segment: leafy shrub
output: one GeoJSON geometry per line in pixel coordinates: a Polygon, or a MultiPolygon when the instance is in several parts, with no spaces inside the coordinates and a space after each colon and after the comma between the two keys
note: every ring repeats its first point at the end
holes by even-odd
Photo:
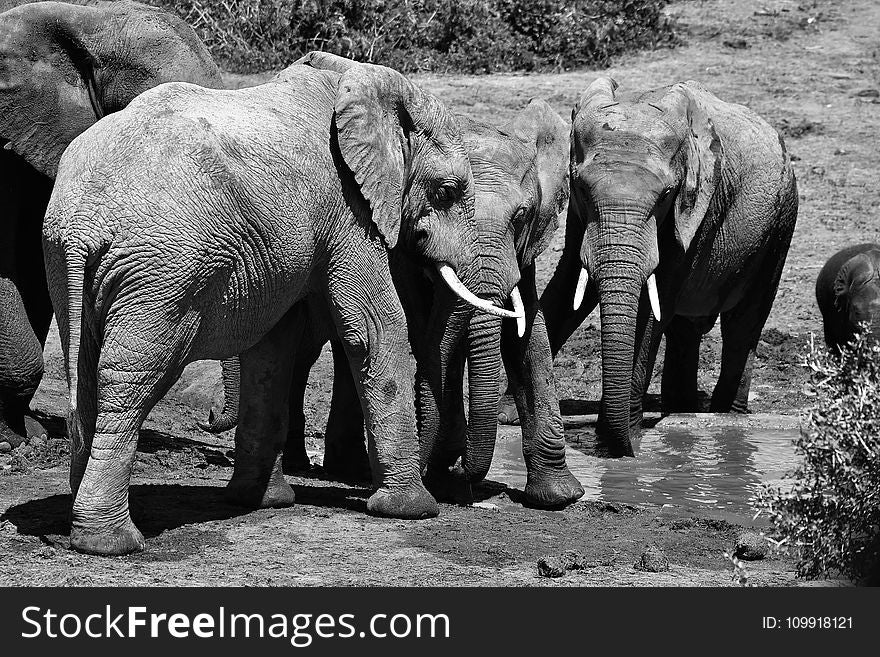
{"type": "Polygon", "coordinates": [[[218,0],[148,0],[184,17],[208,46],[215,58],[228,69],[245,72],[282,68],[310,50],[326,50],[361,61],[380,63],[408,72],[432,70],[471,72],[555,70],[579,66],[606,64],[610,58],[627,51],[676,44],[672,23],[661,11],[668,0],[218,0]]]}
{"type": "Polygon", "coordinates": [[[803,463],[796,471],[791,489],[765,486],[756,499],[758,508],[770,516],[776,540],[798,557],[798,575],[813,578],[838,573],[857,581],[877,584],[880,564],[880,347],[865,325],[861,334],[836,357],[811,342],[804,361],[810,375],[808,387],[817,400],[803,422],[800,436],[795,443],[797,452],[803,456],[803,463]]]}

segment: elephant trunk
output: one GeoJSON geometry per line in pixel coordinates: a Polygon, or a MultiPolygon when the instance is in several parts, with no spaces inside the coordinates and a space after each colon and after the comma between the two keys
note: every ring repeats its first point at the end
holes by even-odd
{"type": "Polygon", "coordinates": [[[450,370],[462,339],[474,310],[471,305],[457,298],[445,286],[435,286],[433,304],[428,325],[428,335],[423,339],[416,338],[413,343],[417,348],[417,399],[421,466],[423,471],[442,451],[440,439],[444,432],[444,420],[448,420],[443,411],[449,404],[451,390],[450,370]]]}
{"type": "MultiPolygon", "coordinates": [[[[601,323],[602,375],[602,398],[600,408],[600,432],[612,456],[634,456],[631,431],[633,420],[631,416],[635,348],[640,297],[645,287],[652,288],[653,272],[657,265],[656,223],[652,220],[645,222],[642,214],[634,222],[633,211],[623,213],[610,213],[601,218],[596,253],[582,253],[582,260],[593,265],[590,269],[595,273],[598,289],[601,323]]],[[[656,290],[647,289],[655,315],[659,315],[659,303],[656,299],[656,290]]]]}
{"type": "Polygon", "coordinates": [[[496,440],[501,358],[500,350],[501,336],[501,318],[475,312],[469,324],[467,349],[468,361],[469,407],[466,447],[462,465],[469,482],[476,482],[485,478],[491,464],[496,440]]]}
{"type": "Polygon", "coordinates": [[[240,388],[240,363],[237,356],[221,361],[224,401],[222,410],[218,414],[212,406],[207,422],[198,422],[199,428],[212,433],[219,433],[231,429],[236,426],[238,419],[238,411],[240,388]]]}

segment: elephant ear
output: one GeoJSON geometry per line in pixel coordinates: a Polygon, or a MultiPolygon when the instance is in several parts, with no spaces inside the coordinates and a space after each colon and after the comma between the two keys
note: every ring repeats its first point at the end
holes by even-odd
{"type": "Polygon", "coordinates": [[[676,199],[675,208],[675,229],[676,237],[684,251],[688,249],[707,212],[721,178],[724,160],[724,148],[716,129],[707,104],[709,93],[693,80],[686,83],[675,85],[670,92],[675,108],[686,115],[686,159],[684,164],[685,174],[676,199]]]}
{"type": "Polygon", "coordinates": [[[841,267],[834,281],[833,288],[835,300],[835,306],[840,310],[844,310],[853,291],[869,283],[877,274],[872,258],[868,254],[860,253],[847,260],[841,267]]]}
{"type": "Polygon", "coordinates": [[[594,111],[615,103],[616,101],[615,93],[619,85],[614,79],[608,76],[600,76],[591,83],[582,94],[576,103],[572,115],[572,121],[576,115],[582,111],[594,111]]]}
{"type": "Polygon", "coordinates": [[[4,148],[14,151],[40,172],[54,179],[61,154],[73,139],[103,116],[93,76],[93,57],[80,37],[81,31],[68,11],[51,12],[38,5],[25,5],[0,14],[0,139],[4,148]]]}
{"type": "Polygon", "coordinates": [[[538,205],[536,214],[529,222],[526,230],[517,240],[517,251],[520,258],[520,265],[524,267],[532,264],[539,254],[546,249],[559,225],[559,215],[567,206],[569,195],[569,127],[546,101],[534,98],[529,104],[510,124],[511,131],[535,149],[535,167],[538,180],[538,205]]]}
{"type": "Polygon", "coordinates": [[[431,131],[430,120],[441,111],[425,111],[430,98],[398,72],[382,66],[367,64],[358,64],[351,67],[340,79],[335,106],[335,117],[340,151],[345,162],[353,173],[363,195],[370,205],[374,221],[389,249],[396,245],[401,227],[406,153],[409,149],[408,137],[411,130],[431,131]]]}
{"type": "Polygon", "coordinates": [[[349,69],[358,64],[355,60],[349,59],[332,53],[321,51],[311,51],[294,62],[291,66],[302,65],[307,65],[316,69],[334,71],[340,74],[346,73],[349,69]]]}

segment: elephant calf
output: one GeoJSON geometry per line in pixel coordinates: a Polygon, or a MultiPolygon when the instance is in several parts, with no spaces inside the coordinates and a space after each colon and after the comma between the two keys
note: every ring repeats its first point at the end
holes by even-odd
{"type": "Polygon", "coordinates": [[[866,243],[844,248],[831,256],[821,270],[816,283],[816,299],[823,318],[824,335],[827,346],[835,352],[839,352],[840,347],[851,341],[859,330],[859,324],[865,322],[870,325],[874,337],[880,339],[880,244],[866,243]]]}
{"type": "Polygon", "coordinates": [[[365,413],[375,491],[366,504],[369,512],[390,517],[423,518],[438,514],[437,503],[421,484],[414,403],[415,368],[404,314],[389,271],[388,250],[399,244],[467,297],[478,271],[472,173],[459,128],[442,104],[392,69],[360,63],[341,73],[294,64],[271,83],[234,91],[218,91],[180,83],[165,84],[138,97],[123,111],[105,118],[73,141],[63,156],[42,231],[51,293],[57,314],[70,384],[71,486],[74,494],[71,546],[90,553],[119,554],[143,548],[143,538],[128,514],[128,485],[141,422],[189,361],[240,356],[242,388],[234,473],[227,489],[235,500],[254,507],[292,504],[293,492],[282,476],[280,455],[287,434],[289,382],[303,323],[299,302],[312,292],[322,297],[345,349],[365,413]]]}

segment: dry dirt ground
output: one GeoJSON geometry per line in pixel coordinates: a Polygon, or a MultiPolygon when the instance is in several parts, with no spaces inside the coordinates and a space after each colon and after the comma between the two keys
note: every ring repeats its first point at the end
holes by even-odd
{"type": "MultiPolygon", "coordinates": [[[[725,521],[671,514],[661,507],[582,501],[559,513],[524,509],[517,489],[488,484],[480,491],[495,508],[442,506],[440,518],[415,523],[378,519],[365,515],[366,488],[312,477],[290,477],[299,503],[290,509],[248,512],[223,504],[220,490],[232,472],[231,434],[208,437],[195,426],[219,391],[217,363],[193,363],[144,425],[131,493],[133,517],[148,539],[146,552],[114,560],[87,556],[67,550],[69,499],[62,415],[67,392],[55,333],[47,349],[47,374],[34,405],[49,431],[49,439],[0,457],[0,584],[228,585],[736,585],[731,564],[725,557],[741,528],[725,521]],[[577,553],[583,567],[555,580],[537,576],[536,563],[541,556],[559,557],[568,550],[577,553]],[[670,562],[668,572],[651,573],[633,567],[649,543],[659,545],[670,562]]],[[[722,98],[751,106],[782,132],[794,160],[801,198],[798,222],[777,298],[760,345],[753,381],[752,411],[796,415],[807,405],[800,355],[812,331],[821,339],[820,321],[813,294],[814,279],[827,257],[843,245],[880,239],[880,196],[873,187],[880,165],[876,134],[880,125],[880,7],[870,0],[800,2],[773,0],[731,3],[709,0],[674,2],[667,10],[677,18],[685,44],[678,48],[628,56],[607,70],[623,87],[645,89],[687,79],[696,79],[722,98]]],[[[421,76],[419,82],[455,109],[500,125],[533,97],[544,97],[566,118],[579,94],[600,70],[537,75],[421,76]]],[[[564,410],[593,405],[600,396],[598,318],[595,314],[578,330],[556,360],[556,377],[564,410]]],[[[312,447],[319,453],[331,386],[327,353],[314,369],[306,402],[312,447]]],[[[795,585],[794,564],[783,558],[771,558],[748,564],[750,585],[795,585]]],[[[720,338],[716,328],[705,340],[701,387],[708,393],[716,378],[720,338]]],[[[563,243],[562,229],[539,263],[541,286],[550,276],[563,243]]],[[[227,76],[231,86],[245,86],[268,76],[227,76]]]]}

